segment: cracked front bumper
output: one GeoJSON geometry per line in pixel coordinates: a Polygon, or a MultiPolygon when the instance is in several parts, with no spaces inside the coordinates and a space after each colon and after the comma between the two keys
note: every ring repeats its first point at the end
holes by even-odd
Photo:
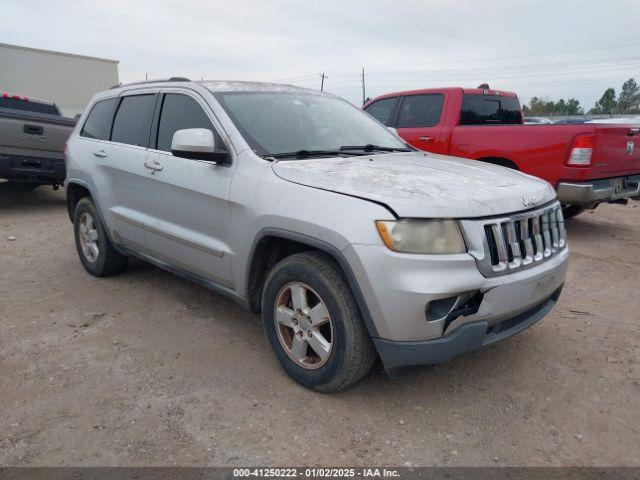
{"type": "Polygon", "coordinates": [[[383,246],[351,245],[343,251],[355,274],[375,327],[372,337],[386,370],[395,370],[403,366],[427,365],[445,361],[461,353],[478,348],[516,333],[539,320],[553,308],[564,283],[569,259],[569,248],[564,248],[554,256],[534,267],[503,275],[485,278],[479,271],[474,258],[468,254],[440,255],[415,255],[394,253],[383,246]],[[453,297],[462,299],[460,312],[452,315],[429,317],[429,308],[435,301],[444,301],[453,297]],[[469,298],[482,300],[473,308],[465,308],[469,298]],[[513,329],[500,330],[507,322],[517,323],[513,329]]]}
{"type": "Polygon", "coordinates": [[[524,312],[493,325],[489,325],[488,321],[481,321],[468,323],[458,328],[450,335],[437,339],[418,342],[397,342],[381,339],[373,339],[376,348],[387,373],[392,377],[401,375],[412,368],[443,363],[461,354],[476,350],[518,334],[546,316],[554,308],[563,287],[559,287],[552,295],[524,312]]]}
{"type": "Polygon", "coordinates": [[[546,299],[564,283],[570,254],[568,247],[563,248],[559,253],[540,264],[523,270],[499,276],[485,277],[479,271],[475,260],[470,254],[438,255],[420,255],[395,253],[383,246],[351,245],[343,252],[354,272],[375,326],[372,336],[392,341],[421,341],[439,338],[450,334],[464,324],[482,320],[492,324],[517,315],[546,299]],[[427,320],[426,310],[431,302],[463,295],[482,294],[483,298],[476,312],[448,320],[443,317],[432,321],[427,320]]]}

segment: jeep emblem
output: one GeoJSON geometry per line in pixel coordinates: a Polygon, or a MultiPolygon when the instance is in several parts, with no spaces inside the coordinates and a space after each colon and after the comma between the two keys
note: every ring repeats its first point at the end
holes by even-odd
{"type": "Polygon", "coordinates": [[[627,142],[626,149],[626,154],[630,156],[633,155],[634,149],[635,146],[633,140],[632,142],[631,140],[627,142]]]}
{"type": "Polygon", "coordinates": [[[527,196],[523,196],[522,199],[523,206],[528,207],[536,204],[538,200],[537,198],[530,196],[532,197],[527,196]]]}

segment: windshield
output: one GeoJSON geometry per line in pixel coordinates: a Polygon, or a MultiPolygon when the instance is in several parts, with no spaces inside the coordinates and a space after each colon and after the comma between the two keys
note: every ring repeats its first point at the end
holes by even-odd
{"type": "Polygon", "coordinates": [[[308,155],[335,152],[346,146],[351,147],[362,146],[367,151],[374,151],[378,148],[390,150],[407,150],[406,144],[367,114],[345,101],[331,96],[302,92],[218,92],[216,97],[250,146],[258,155],[267,156],[297,152],[304,152],[308,155]]]}

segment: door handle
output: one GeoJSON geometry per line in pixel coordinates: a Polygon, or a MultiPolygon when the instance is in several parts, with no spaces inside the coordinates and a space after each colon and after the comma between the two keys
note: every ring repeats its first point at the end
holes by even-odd
{"type": "Polygon", "coordinates": [[[423,136],[419,137],[419,140],[426,142],[431,142],[435,140],[435,137],[431,136],[423,136]]]}
{"type": "Polygon", "coordinates": [[[41,126],[36,125],[24,124],[23,127],[23,132],[27,134],[40,135],[44,134],[43,133],[43,127],[41,126]]]}
{"type": "Polygon", "coordinates": [[[102,158],[107,157],[107,153],[103,150],[96,150],[98,151],[94,151],[93,154],[94,156],[102,158]]]}
{"type": "Polygon", "coordinates": [[[161,171],[163,170],[163,166],[159,163],[156,161],[150,162],[152,161],[148,161],[144,163],[145,168],[146,168],[151,171],[152,174],[156,172],[157,171],[161,171]]]}

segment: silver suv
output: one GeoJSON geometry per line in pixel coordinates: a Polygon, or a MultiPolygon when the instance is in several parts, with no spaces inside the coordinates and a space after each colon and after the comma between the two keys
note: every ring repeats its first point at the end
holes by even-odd
{"type": "Polygon", "coordinates": [[[363,111],[335,96],[284,85],[234,82],[193,82],[183,79],[125,85],[96,95],[77,125],[67,145],[67,201],[80,260],[90,275],[105,276],[124,271],[129,256],[136,256],[231,297],[250,310],[262,314],[265,334],[285,372],[304,386],[324,392],[341,389],[364,377],[378,356],[392,377],[415,367],[438,363],[516,334],[544,317],[555,305],[564,282],[569,254],[561,210],[549,183],[499,166],[416,151],[363,111]]]}

